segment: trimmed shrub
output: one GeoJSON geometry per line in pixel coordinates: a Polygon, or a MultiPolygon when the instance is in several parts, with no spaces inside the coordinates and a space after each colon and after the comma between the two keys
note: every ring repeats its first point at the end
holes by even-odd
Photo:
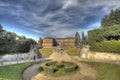
{"type": "Polygon", "coordinates": [[[91,45],[90,49],[94,51],[107,52],[109,52],[120,53],[120,39],[119,41],[113,40],[111,41],[104,41],[99,43],[95,43],[91,44],[91,45]]]}
{"type": "Polygon", "coordinates": [[[56,61],[51,61],[53,62],[49,62],[45,64],[47,66],[54,65],[58,62],[56,61]]]}
{"type": "Polygon", "coordinates": [[[43,71],[43,67],[40,67],[39,70],[39,72],[42,72],[43,71]]]}
{"type": "Polygon", "coordinates": [[[70,72],[75,71],[78,67],[75,63],[69,62],[62,61],[64,62],[61,62],[65,65],[64,70],[66,72],[70,72]]]}
{"type": "Polygon", "coordinates": [[[47,67],[43,67],[43,69],[46,73],[47,72],[53,73],[57,71],[57,68],[47,67]]]}
{"type": "Polygon", "coordinates": [[[66,72],[70,72],[75,71],[78,67],[75,63],[63,61],[60,63],[57,62],[57,61],[53,61],[51,62],[47,62],[40,66],[42,67],[39,68],[40,72],[42,71],[51,73],[55,73],[56,71],[60,72],[58,71],[61,70],[65,73],[66,72]],[[60,70],[60,68],[61,68],[61,69],[60,70]]]}
{"type": "Polygon", "coordinates": [[[73,65],[70,66],[70,65],[64,68],[65,73],[66,72],[70,72],[74,71],[79,67],[75,64],[73,65]]]}
{"type": "Polygon", "coordinates": [[[64,68],[66,66],[62,63],[59,63],[55,66],[58,68],[64,68]]]}
{"type": "Polygon", "coordinates": [[[53,61],[45,63],[41,66],[45,72],[49,72],[53,73],[57,71],[56,65],[57,61],[53,61]]]}

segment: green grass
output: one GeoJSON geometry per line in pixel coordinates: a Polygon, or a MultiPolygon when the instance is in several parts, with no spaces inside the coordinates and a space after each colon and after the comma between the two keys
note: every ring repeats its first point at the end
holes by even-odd
{"type": "Polygon", "coordinates": [[[39,50],[42,55],[43,56],[47,57],[51,55],[53,52],[54,48],[43,48],[39,50]]]}
{"type": "MultiPolygon", "coordinates": [[[[43,48],[41,49],[40,50],[40,51],[42,55],[43,56],[47,57],[51,55],[53,52],[55,48],[43,48]]],[[[65,48],[65,50],[69,55],[74,56],[78,56],[79,50],[81,49],[77,48],[65,48]]]]}
{"type": "Polygon", "coordinates": [[[115,65],[106,63],[92,62],[86,62],[98,71],[98,76],[97,80],[120,80],[120,66],[118,65],[117,65],[113,64],[115,65]]]}
{"type": "Polygon", "coordinates": [[[0,66],[0,80],[23,80],[22,77],[22,71],[28,66],[32,64],[30,63],[23,63],[21,64],[10,65],[4,66],[0,66]]]}
{"type": "Polygon", "coordinates": [[[79,50],[81,49],[77,48],[65,48],[65,50],[69,55],[74,56],[78,56],[79,50]]]}

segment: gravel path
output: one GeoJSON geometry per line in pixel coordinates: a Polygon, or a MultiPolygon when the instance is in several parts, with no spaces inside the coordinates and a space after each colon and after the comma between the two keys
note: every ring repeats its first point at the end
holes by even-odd
{"type": "Polygon", "coordinates": [[[24,80],[31,80],[31,78],[37,74],[38,74],[38,68],[39,68],[41,63],[37,64],[35,64],[27,68],[23,73],[23,75],[22,75],[24,80]]]}
{"type": "Polygon", "coordinates": [[[33,65],[24,70],[23,75],[22,73],[23,80],[31,80],[31,78],[39,73],[38,70],[40,66],[43,62],[49,61],[49,59],[43,59],[39,62],[41,63],[35,64],[33,65]]]}

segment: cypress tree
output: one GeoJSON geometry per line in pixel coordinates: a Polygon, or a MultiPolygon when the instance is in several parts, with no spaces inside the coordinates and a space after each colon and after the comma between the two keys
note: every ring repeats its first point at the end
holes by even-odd
{"type": "Polygon", "coordinates": [[[78,32],[76,32],[75,37],[75,45],[76,47],[80,45],[80,36],[78,32]]]}

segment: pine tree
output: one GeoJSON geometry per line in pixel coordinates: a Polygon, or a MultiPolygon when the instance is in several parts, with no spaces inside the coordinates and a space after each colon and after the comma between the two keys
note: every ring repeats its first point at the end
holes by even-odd
{"type": "Polygon", "coordinates": [[[109,27],[115,25],[120,25],[120,9],[115,9],[117,10],[111,10],[111,13],[108,15],[107,15],[103,18],[101,23],[102,27],[109,27]]]}

